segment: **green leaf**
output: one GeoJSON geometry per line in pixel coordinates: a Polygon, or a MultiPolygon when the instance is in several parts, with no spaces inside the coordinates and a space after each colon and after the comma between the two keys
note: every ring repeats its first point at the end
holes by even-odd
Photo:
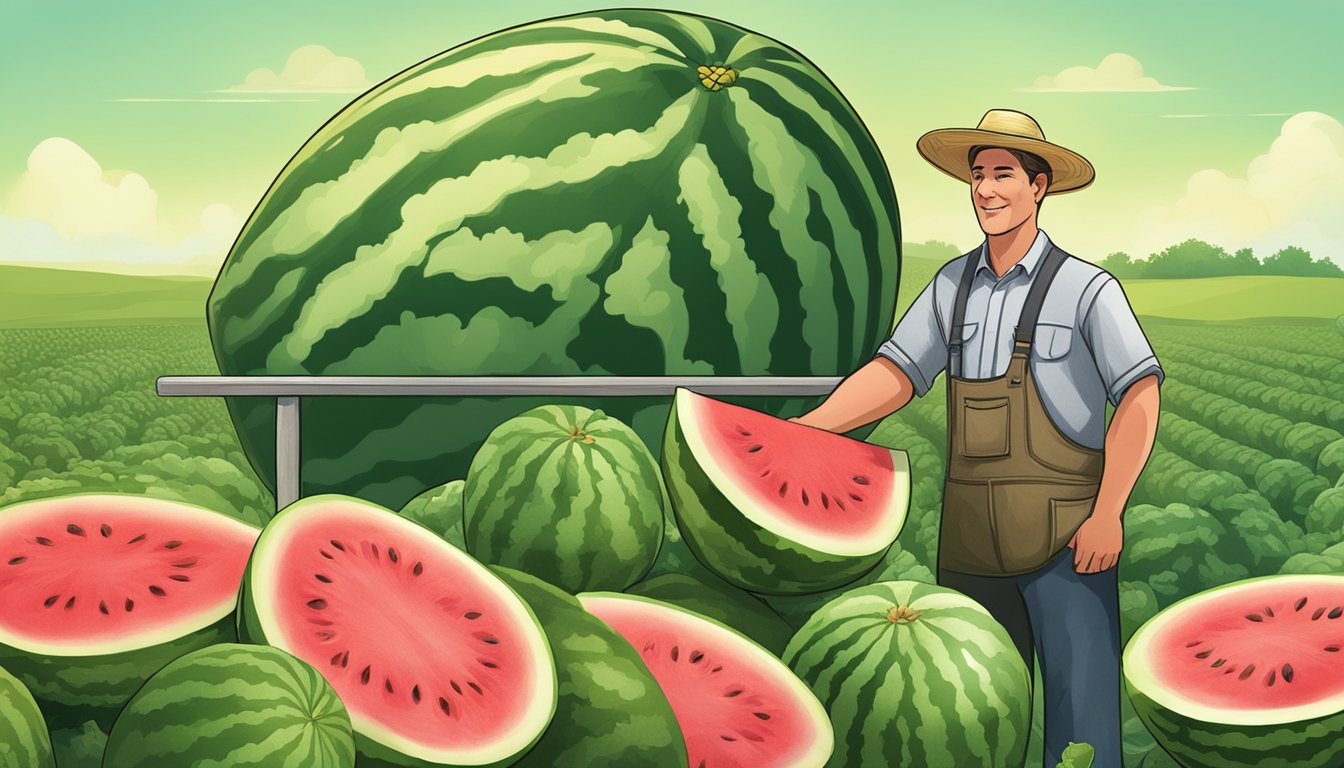
{"type": "Polygon", "coordinates": [[[1091,768],[1095,755],[1095,749],[1090,744],[1070,742],[1062,754],[1062,759],[1057,768],[1091,768]]]}

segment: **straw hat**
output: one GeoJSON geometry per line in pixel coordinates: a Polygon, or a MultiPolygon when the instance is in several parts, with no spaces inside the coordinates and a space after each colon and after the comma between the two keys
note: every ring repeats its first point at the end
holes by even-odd
{"type": "Polygon", "coordinates": [[[968,153],[972,146],[983,145],[1023,150],[1040,156],[1051,166],[1053,178],[1046,195],[1074,191],[1088,186],[1094,180],[1095,172],[1090,162],[1077,153],[1047,141],[1038,123],[1031,116],[1015,110],[995,109],[986,112],[976,129],[959,128],[939,129],[924,134],[917,142],[917,149],[924,158],[949,176],[970,183],[968,153]]]}

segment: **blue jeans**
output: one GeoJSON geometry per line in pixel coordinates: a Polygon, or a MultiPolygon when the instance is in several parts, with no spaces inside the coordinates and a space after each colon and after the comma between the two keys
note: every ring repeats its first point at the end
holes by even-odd
{"type": "Polygon", "coordinates": [[[1018,576],[998,577],[973,575],[939,569],[938,584],[960,591],[980,603],[1006,628],[1027,666],[1029,681],[1034,675],[1033,648],[1040,660],[1044,700],[1044,767],[1055,768],[1068,742],[1086,742],[1097,750],[1093,768],[1121,768],[1122,752],[1120,708],[1120,641],[1117,566],[1095,574],[1079,574],[1073,567],[1073,548],[1066,548],[1059,556],[1036,571],[1018,576]]]}

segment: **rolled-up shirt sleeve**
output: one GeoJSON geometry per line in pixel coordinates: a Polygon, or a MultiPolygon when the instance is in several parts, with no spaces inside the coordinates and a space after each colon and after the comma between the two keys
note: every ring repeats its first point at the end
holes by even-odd
{"type": "Polygon", "coordinates": [[[897,325],[891,337],[878,348],[877,354],[890,360],[898,366],[910,380],[918,396],[923,396],[929,389],[936,378],[946,367],[948,352],[946,337],[935,304],[935,279],[930,282],[915,300],[897,325]]]}
{"type": "Polygon", "coordinates": [[[1164,380],[1164,373],[1156,356],[1133,311],[1119,282],[1112,277],[1107,279],[1097,292],[1083,320],[1081,328],[1112,404],[1117,406],[1128,387],[1145,376],[1157,375],[1159,384],[1164,380]]]}

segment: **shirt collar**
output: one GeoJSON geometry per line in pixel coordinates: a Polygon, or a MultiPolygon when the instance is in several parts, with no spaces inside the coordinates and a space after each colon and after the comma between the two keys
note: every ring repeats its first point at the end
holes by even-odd
{"type": "MultiPolygon", "coordinates": [[[[1032,244],[1025,255],[1003,277],[1007,277],[1020,267],[1029,275],[1033,274],[1036,267],[1041,261],[1045,252],[1050,246],[1050,240],[1044,230],[1038,229],[1038,233],[1032,244]]],[[[989,271],[992,277],[994,273],[989,264],[986,241],[981,244],[979,251],[977,273],[982,270],[989,271]]]]}

